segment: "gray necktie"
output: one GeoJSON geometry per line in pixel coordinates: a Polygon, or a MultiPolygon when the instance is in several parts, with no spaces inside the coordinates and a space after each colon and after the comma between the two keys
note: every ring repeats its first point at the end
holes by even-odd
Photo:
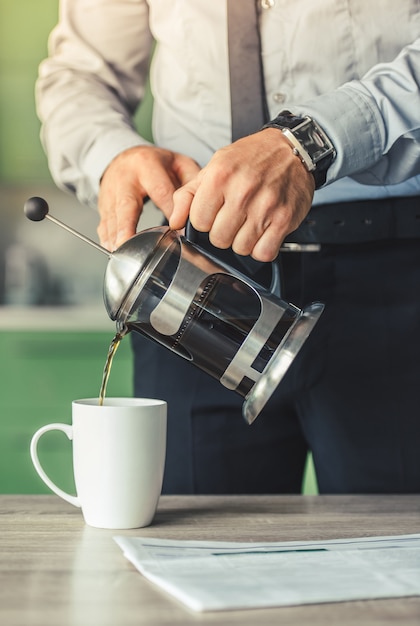
{"type": "MultiPolygon", "coordinates": [[[[267,120],[265,100],[265,92],[263,78],[257,8],[257,0],[227,0],[228,43],[231,101],[232,133],[232,142],[236,140],[259,130],[267,120]]],[[[235,255],[241,269],[253,276],[264,264],[249,257],[243,257],[235,255]]]]}
{"type": "Polygon", "coordinates": [[[227,0],[228,43],[231,98],[232,126],[232,141],[258,131],[266,121],[265,95],[262,68],[259,30],[258,25],[257,0],[227,0]]]}
{"type": "MultiPolygon", "coordinates": [[[[236,140],[259,130],[267,120],[265,113],[265,95],[262,73],[262,69],[256,0],[227,0],[229,65],[231,100],[232,128],[232,142],[236,140]]],[[[260,281],[268,287],[270,278],[265,275],[270,273],[271,265],[262,263],[249,256],[236,255],[231,249],[221,250],[213,247],[210,243],[207,233],[200,233],[194,230],[189,223],[187,227],[187,238],[209,251],[227,264],[256,279],[257,272],[263,268],[268,267],[267,273],[264,268],[264,278],[260,273],[260,281]]]]}

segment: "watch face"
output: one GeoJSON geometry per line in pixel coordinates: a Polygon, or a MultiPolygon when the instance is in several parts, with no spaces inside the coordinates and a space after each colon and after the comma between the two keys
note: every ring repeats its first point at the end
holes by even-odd
{"type": "Polygon", "coordinates": [[[312,122],[305,122],[305,123],[293,129],[293,133],[297,140],[302,144],[314,163],[315,165],[319,159],[326,156],[326,153],[330,153],[331,146],[325,141],[312,122]]]}
{"type": "Polygon", "coordinates": [[[289,111],[283,111],[272,121],[267,124],[262,128],[274,127],[282,131],[291,145],[295,154],[298,155],[308,171],[311,172],[315,179],[316,189],[325,184],[328,169],[335,157],[335,150],[333,145],[326,134],[320,129],[314,120],[308,116],[303,117],[294,115],[289,111]]]}

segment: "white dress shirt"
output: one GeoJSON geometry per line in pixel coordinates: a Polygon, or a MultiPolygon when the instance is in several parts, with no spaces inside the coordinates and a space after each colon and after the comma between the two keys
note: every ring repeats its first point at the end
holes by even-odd
{"type": "MultiPolygon", "coordinates": [[[[230,142],[231,125],[225,0],[61,0],[59,22],[49,39],[49,56],[41,65],[36,88],[38,112],[42,122],[42,140],[48,155],[52,176],[59,186],[74,191],[81,202],[95,206],[101,176],[112,159],[123,150],[147,142],[136,130],[132,117],[144,94],[154,40],[156,44],[150,71],[151,86],[154,99],[152,130],[155,144],[190,156],[202,165],[206,164],[214,151],[230,142]]],[[[267,102],[271,119],[283,108],[298,114],[309,114],[323,127],[336,147],[337,156],[328,173],[327,185],[316,192],[315,203],[420,193],[420,0],[262,0],[260,18],[261,44],[267,102]]]]}

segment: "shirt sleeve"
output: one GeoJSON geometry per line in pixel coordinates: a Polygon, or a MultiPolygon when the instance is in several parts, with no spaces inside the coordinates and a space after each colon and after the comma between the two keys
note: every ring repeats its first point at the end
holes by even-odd
{"type": "Polygon", "coordinates": [[[140,137],[134,125],[133,116],[144,95],[153,42],[149,26],[147,1],[122,0],[118,2],[73,0],[61,0],[59,23],[49,37],[49,57],[41,63],[36,86],[37,111],[41,122],[41,140],[47,154],[52,177],[59,187],[74,192],[82,203],[95,207],[100,179],[107,166],[116,155],[128,148],[149,143],[140,137]]]}
{"type": "Polygon", "coordinates": [[[375,65],[362,79],[349,82],[333,92],[321,95],[296,107],[296,112],[313,117],[327,133],[336,148],[337,156],[328,173],[327,184],[349,175],[360,183],[372,185],[390,185],[402,182],[420,173],[420,38],[412,44],[405,47],[393,62],[375,65]]]}

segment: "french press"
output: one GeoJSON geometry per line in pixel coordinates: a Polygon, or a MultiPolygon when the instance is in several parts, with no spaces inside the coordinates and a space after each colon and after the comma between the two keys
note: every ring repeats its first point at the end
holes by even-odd
{"type": "Polygon", "coordinates": [[[322,313],[324,305],[318,302],[312,303],[302,310],[282,300],[278,287],[277,265],[273,264],[274,276],[270,288],[263,287],[238,270],[224,263],[179,232],[164,226],[150,228],[138,233],[112,253],[50,215],[47,202],[37,197],[28,199],[25,205],[26,216],[33,221],[40,221],[46,217],[107,255],[109,259],[104,276],[104,302],[109,317],[116,322],[117,330],[121,335],[132,330],[141,333],[192,363],[218,380],[226,387],[240,394],[244,399],[242,412],[245,420],[250,424],[255,420],[282,379],[322,313]]]}

